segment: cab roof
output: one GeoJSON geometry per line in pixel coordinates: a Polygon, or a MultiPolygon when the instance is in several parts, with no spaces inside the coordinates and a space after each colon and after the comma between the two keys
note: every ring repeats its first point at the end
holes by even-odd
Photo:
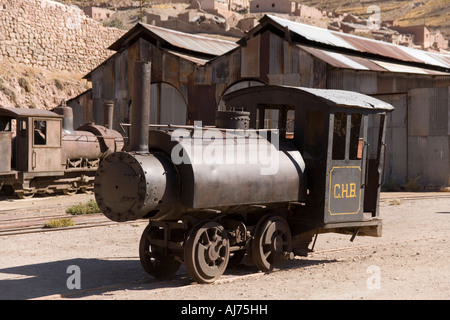
{"type": "Polygon", "coordinates": [[[0,107],[0,116],[8,116],[16,118],[19,117],[29,117],[33,116],[40,117],[60,118],[64,117],[63,116],[51,111],[44,110],[40,109],[15,108],[8,108],[0,107]]]}
{"type": "Polygon", "coordinates": [[[329,107],[359,108],[363,109],[393,111],[394,107],[390,104],[370,96],[356,92],[343,90],[322,89],[275,85],[268,85],[266,86],[259,86],[240,89],[223,96],[223,99],[228,106],[237,107],[245,105],[247,103],[254,103],[256,99],[259,103],[296,104],[301,103],[302,99],[308,99],[329,107]]]}

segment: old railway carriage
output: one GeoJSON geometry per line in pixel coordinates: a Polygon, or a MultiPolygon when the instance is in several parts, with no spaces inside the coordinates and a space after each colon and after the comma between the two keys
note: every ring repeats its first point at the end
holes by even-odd
{"type": "MultiPolygon", "coordinates": [[[[264,86],[241,89],[223,97],[228,111],[218,111],[221,128],[193,127],[186,126],[181,130],[172,126],[160,127],[156,130],[143,129],[142,120],[131,124],[131,129],[148,133],[148,147],[139,147],[129,152],[119,152],[106,157],[96,174],[95,193],[98,204],[106,216],[115,221],[125,221],[144,218],[150,221],[142,236],[140,244],[140,258],[145,271],[156,277],[172,276],[183,262],[191,277],[198,282],[211,282],[220,277],[228,265],[242,262],[255,264],[260,270],[269,271],[279,268],[283,261],[297,255],[306,255],[314,234],[329,232],[349,233],[352,240],[356,235],[381,236],[382,225],[378,210],[379,191],[383,176],[384,155],[386,151],[384,140],[386,113],[392,110],[392,106],[374,98],[353,92],[278,86],[264,86]],[[241,144],[228,159],[240,159],[236,161],[214,161],[211,142],[220,147],[221,136],[224,140],[223,151],[226,158],[236,144],[241,144]],[[259,157],[261,149],[274,150],[270,157],[277,165],[275,170],[263,173],[262,169],[267,168],[267,158],[259,157]],[[269,124],[264,120],[268,112],[278,115],[278,121],[269,124]],[[223,115],[228,116],[230,121],[223,121],[223,115]],[[276,130],[266,127],[276,125],[276,130]]],[[[129,141],[136,146],[143,145],[129,141]]]]}
{"type": "MultiPolygon", "coordinates": [[[[11,195],[15,193],[21,198],[33,197],[37,193],[42,194],[60,192],[67,194],[72,194],[80,190],[84,192],[92,192],[95,172],[102,158],[108,154],[122,149],[124,142],[120,133],[101,125],[85,124],[74,130],[72,109],[66,106],[59,106],[50,111],[37,109],[15,108],[0,108],[0,190],[4,193],[11,195]]],[[[112,109],[111,114],[107,119],[112,119],[112,109]]]]}

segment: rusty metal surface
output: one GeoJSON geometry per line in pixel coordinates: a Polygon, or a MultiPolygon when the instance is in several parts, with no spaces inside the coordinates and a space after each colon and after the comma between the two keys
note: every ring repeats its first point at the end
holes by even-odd
{"type": "MultiPolygon", "coordinates": [[[[199,65],[205,65],[211,59],[204,59],[200,58],[190,55],[177,52],[173,50],[164,50],[166,51],[169,53],[184,59],[195,63],[199,65]]],[[[165,49],[161,49],[163,50],[165,49]]]]}
{"type": "Polygon", "coordinates": [[[302,45],[298,45],[298,47],[312,55],[324,61],[328,64],[336,68],[373,71],[388,71],[398,73],[411,73],[418,74],[441,75],[448,75],[448,73],[412,66],[396,63],[388,62],[377,59],[370,59],[331,51],[318,48],[315,48],[302,45]]]}
{"type": "Polygon", "coordinates": [[[266,15],[260,22],[262,25],[269,24],[276,26],[283,30],[288,30],[294,36],[299,36],[307,41],[350,52],[370,54],[374,57],[387,58],[408,63],[420,64],[424,67],[430,67],[437,68],[445,72],[450,72],[450,57],[447,55],[435,53],[393,44],[334,31],[295,22],[274,16],[270,15],[266,15]]]}
{"type": "Polygon", "coordinates": [[[122,37],[109,47],[109,49],[117,51],[127,42],[131,42],[140,35],[152,38],[165,44],[177,48],[179,48],[204,55],[213,56],[221,55],[239,46],[236,43],[229,41],[195,35],[172,30],[141,23],[139,23],[122,37]]]}

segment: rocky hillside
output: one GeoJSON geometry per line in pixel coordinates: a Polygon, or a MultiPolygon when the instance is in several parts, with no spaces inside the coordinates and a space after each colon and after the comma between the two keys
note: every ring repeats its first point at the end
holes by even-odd
{"type": "Polygon", "coordinates": [[[78,74],[71,72],[55,71],[51,71],[47,69],[27,67],[12,63],[3,59],[0,63],[0,106],[6,107],[36,108],[49,110],[59,105],[62,100],[66,100],[75,97],[90,88],[88,82],[82,79],[83,74],[78,74]]]}
{"type": "Polygon", "coordinates": [[[301,3],[310,6],[314,6],[321,9],[342,14],[349,13],[367,18],[373,13],[367,12],[370,6],[374,5],[380,7],[380,12],[381,20],[398,20],[399,26],[407,26],[424,24],[432,30],[440,30],[446,37],[450,39],[450,6],[448,0],[380,0],[332,0],[301,0],[301,3]]]}

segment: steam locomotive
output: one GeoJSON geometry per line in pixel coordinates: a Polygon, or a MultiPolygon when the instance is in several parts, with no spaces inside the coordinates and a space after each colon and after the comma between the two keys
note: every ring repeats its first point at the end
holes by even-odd
{"type": "MultiPolygon", "coordinates": [[[[80,190],[87,193],[91,193],[93,189],[94,176],[100,162],[106,155],[122,150],[124,143],[124,139],[120,133],[103,126],[91,123],[85,124],[75,130],[73,128],[73,110],[63,104],[50,111],[35,109],[11,108],[0,108],[0,188],[2,192],[11,195],[15,193],[21,198],[29,198],[37,194],[61,192],[65,194],[73,194],[80,190]]],[[[106,115],[106,119],[112,119],[112,109],[104,107],[111,115],[106,115]]]]}
{"type": "Polygon", "coordinates": [[[268,272],[281,268],[284,260],[307,254],[314,235],[329,232],[352,234],[351,241],[358,235],[381,236],[382,222],[379,216],[378,204],[386,149],[384,142],[387,113],[393,110],[392,105],[365,95],[347,91],[278,86],[266,86],[245,88],[223,96],[227,111],[217,111],[216,127],[207,127],[195,122],[193,126],[149,125],[149,108],[150,68],[144,61],[135,64],[130,140],[129,150],[110,154],[102,161],[96,174],[94,191],[96,200],[104,215],[114,221],[127,221],[146,218],[150,222],[143,232],[139,246],[140,261],[146,272],[157,278],[172,277],[183,262],[192,280],[202,283],[210,283],[221,277],[228,266],[243,262],[255,265],[262,271],[268,272]],[[274,121],[271,125],[265,120],[270,112],[274,121]],[[277,128],[267,128],[277,123],[277,128]]]}

